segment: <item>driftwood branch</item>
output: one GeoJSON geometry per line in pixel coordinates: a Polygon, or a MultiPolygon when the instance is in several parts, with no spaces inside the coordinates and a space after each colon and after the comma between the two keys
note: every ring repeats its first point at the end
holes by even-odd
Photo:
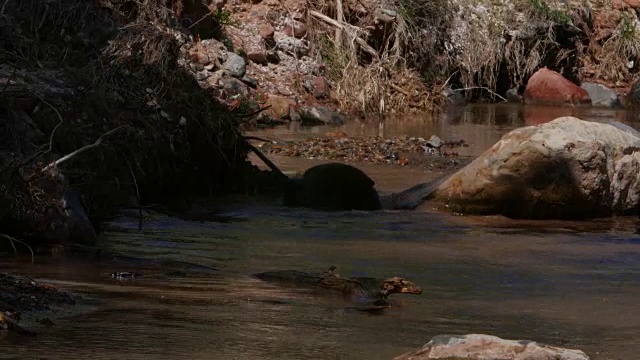
{"type": "Polygon", "coordinates": [[[272,105],[269,105],[264,107],[250,113],[241,115],[241,118],[250,118],[257,115],[266,110],[272,107],[272,105]]]}
{"type": "Polygon", "coordinates": [[[507,102],[507,99],[503,97],[486,87],[481,87],[481,86],[479,87],[470,87],[458,89],[453,90],[456,91],[471,90],[476,89],[482,89],[487,91],[506,102],[507,102]]]}
{"type": "Polygon", "coordinates": [[[255,154],[273,171],[285,177],[287,176],[269,159],[259,150],[254,146],[248,143],[245,143],[249,150],[250,150],[255,154]]]}
{"type": "Polygon", "coordinates": [[[399,92],[403,94],[411,99],[412,97],[412,95],[406,90],[392,83],[389,83],[390,87],[399,92]]]}
{"type": "MultiPolygon", "coordinates": [[[[316,11],[309,11],[309,14],[328,24],[333,26],[339,29],[344,30],[345,26],[341,23],[327,16],[316,11]]],[[[359,37],[354,35],[354,40],[362,49],[364,51],[369,54],[376,59],[379,59],[379,54],[371,46],[366,43],[366,41],[359,37]]]]}
{"type": "MultiPolygon", "coordinates": [[[[343,6],[342,0],[336,0],[336,19],[338,23],[342,23],[344,21],[343,6]]],[[[335,31],[335,43],[337,48],[341,48],[342,46],[342,27],[337,27],[335,31]]]]}
{"type": "Polygon", "coordinates": [[[109,131],[100,136],[93,144],[87,145],[80,148],[76,150],[49,164],[42,169],[42,173],[48,171],[56,167],[60,164],[70,159],[83,152],[101,145],[104,138],[109,135],[123,128],[125,126],[120,126],[109,131]]]}
{"type": "Polygon", "coordinates": [[[8,235],[1,233],[0,232],[0,237],[2,237],[8,240],[16,253],[17,253],[17,249],[14,243],[18,243],[23,245],[27,247],[29,250],[31,254],[31,262],[34,263],[35,259],[34,253],[32,248],[26,243],[20,240],[14,238],[8,235]]]}

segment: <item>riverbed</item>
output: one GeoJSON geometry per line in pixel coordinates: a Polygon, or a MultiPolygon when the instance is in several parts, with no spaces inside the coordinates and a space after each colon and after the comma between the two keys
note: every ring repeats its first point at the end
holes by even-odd
{"type": "MultiPolygon", "coordinates": [[[[115,219],[99,239],[104,254],[98,258],[38,259],[35,265],[23,260],[3,260],[2,270],[30,276],[83,296],[78,305],[47,315],[55,325],[41,326],[36,321],[42,314],[34,314],[24,320],[24,325],[39,332],[37,337],[0,340],[0,357],[14,359],[38,358],[66,359],[388,359],[421,346],[437,334],[485,333],[511,339],[528,339],[564,347],[582,349],[595,360],[636,360],[640,351],[640,238],[637,217],[622,217],[579,222],[557,221],[516,221],[498,217],[455,216],[431,211],[322,212],[281,207],[276,199],[257,200],[247,196],[219,203],[215,221],[190,221],[149,213],[140,231],[135,213],[115,219]],[[407,278],[423,288],[422,295],[391,295],[392,307],[381,314],[364,313],[342,298],[303,289],[277,287],[250,277],[254,273],[282,268],[321,273],[334,264],[341,275],[407,278]],[[126,280],[113,279],[110,274],[117,271],[137,271],[144,276],[126,280]]],[[[442,115],[434,119],[396,118],[384,124],[352,123],[339,128],[282,128],[260,131],[261,136],[299,139],[331,130],[343,131],[351,136],[428,136],[435,134],[443,138],[461,138],[470,144],[467,156],[477,156],[512,128],[542,121],[549,112],[559,111],[598,121],[618,120],[638,127],[624,112],[577,108],[539,108],[539,112],[523,107],[478,105],[469,107],[456,117],[442,115]]],[[[396,191],[443,174],[415,168],[380,164],[355,164],[373,177],[380,192],[396,191]]],[[[275,157],[276,163],[287,171],[299,171],[319,162],[312,160],[275,157]]]]}

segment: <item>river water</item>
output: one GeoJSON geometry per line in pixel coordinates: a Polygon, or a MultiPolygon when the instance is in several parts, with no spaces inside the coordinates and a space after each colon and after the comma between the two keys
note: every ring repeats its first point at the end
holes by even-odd
{"type": "MultiPolygon", "coordinates": [[[[485,333],[513,339],[528,339],[586,351],[592,359],[631,360],[640,358],[640,240],[638,219],[629,217],[578,222],[550,221],[517,221],[496,217],[453,216],[441,213],[388,211],[326,213],[312,210],[283,208],[274,200],[237,199],[216,204],[220,211],[213,221],[187,221],[151,213],[139,231],[137,217],[114,218],[98,244],[109,255],[98,259],[38,259],[37,264],[4,260],[2,270],[30,276],[82,295],[79,305],[47,315],[56,325],[48,327],[35,322],[44,315],[34,314],[23,323],[39,332],[38,337],[0,340],[0,359],[387,359],[419,347],[438,334],[485,333]],[[341,275],[386,277],[403,276],[424,288],[422,295],[391,295],[392,308],[382,314],[360,312],[344,299],[310,290],[278,287],[250,277],[252,273],[282,269],[322,272],[333,264],[341,275]],[[108,275],[115,271],[139,271],[144,276],[131,281],[117,281],[108,275]]],[[[383,126],[352,123],[339,129],[351,135],[422,136],[439,135],[443,138],[463,138],[470,144],[469,153],[476,156],[512,128],[541,121],[550,109],[541,109],[536,117],[534,109],[478,105],[467,108],[460,116],[431,119],[391,119],[383,126]]],[[[375,179],[380,191],[393,191],[423,181],[431,176],[420,169],[373,165],[360,166],[375,179]]],[[[635,125],[624,113],[580,108],[582,118],[607,121],[614,119],[635,125]]],[[[293,129],[282,128],[260,132],[264,136],[303,138],[327,128],[293,129]]],[[[275,158],[285,170],[302,170],[315,162],[275,158]]],[[[576,108],[565,108],[564,113],[575,114],[576,108]]]]}

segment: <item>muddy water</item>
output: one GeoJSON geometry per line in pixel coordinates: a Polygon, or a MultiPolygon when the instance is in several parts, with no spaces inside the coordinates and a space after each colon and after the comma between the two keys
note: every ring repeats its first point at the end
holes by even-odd
{"type": "MultiPolygon", "coordinates": [[[[56,324],[49,328],[35,322],[41,314],[25,319],[25,324],[40,332],[36,338],[0,340],[0,358],[108,359],[386,359],[418,347],[437,334],[487,333],[507,338],[529,339],[584,350],[594,359],[637,359],[640,352],[640,237],[636,218],[621,218],[584,222],[543,222],[513,221],[499,217],[453,217],[446,214],[391,211],[326,213],[308,210],[282,208],[275,203],[239,199],[231,205],[220,205],[225,222],[191,222],[152,214],[139,232],[137,218],[116,218],[99,243],[106,253],[123,255],[117,258],[53,260],[32,265],[21,262],[4,262],[1,269],[29,275],[83,295],[80,306],[48,315],[56,324]],[[342,298],[303,289],[283,289],[251,278],[251,273],[279,269],[322,271],[334,264],[340,274],[358,276],[403,276],[424,287],[420,296],[392,295],[393,308],[381,315],[364,314],[342,298]],[[133,281],[116,281],[108,276],[113,271],[140,271],[144,276],[133,281]]],[[[423,179],[416,169],[379,166],[367,167],[383,191],[423,179]]],[[[445,130],[457,135],[477,133],[478,138],[492,138],[512,125],[497,130],[495,124],[449,123],[445,130]],[[463,130],[459,126],[473,126],[474,131],[463,130]]],[[[286,171],[309,167],[309,162],[279,159],[286,171]]],[[[407,135],[424,136],[434,132],[425,128],[424,133],[407,135]]]]}

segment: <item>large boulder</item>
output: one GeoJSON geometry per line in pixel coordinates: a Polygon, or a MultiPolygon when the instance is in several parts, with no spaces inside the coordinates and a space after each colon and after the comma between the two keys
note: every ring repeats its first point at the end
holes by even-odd
{"type": "Polygon", "coordinates": [[[556,347],[525,340],[508,340],[493,336],[481,334],[469,334],[467,335],[441,335],[433,338],[419,350],[398,356],[393,360],[434,360],[438,359],[445,360],[461,359],[472,360],[589,360],[589,358],[583,351],[556,347]]]}
{"type": "Polygon", "coordinates": [[[524,93],[525,103],[530,104],[547,104],[552,105],[590,103],[591,100],[587,91],[565,78],[560,74],[546,68],[542,68],[532,75],[528,82],[524,93]]]}
{"type": "Polygon", "coordinates": [[[500,214],[517,218],[581,218],[636,213],[640,196],[640,139],[632,129],[624,126],[583,121],[573,117],[562,117],[545,124],[520,128],[510,132],[474,161],[442,183],[430,197],[446,204],[451,210],[464,213],[487,214],[500,214]]]}
{"type": "Polygon", "coordinates": [[[284,201],[285,206],[299,206],[328,211],[351,210],[376,210],[381,208],[380,200],[374,186],[374,181],[359,169],[349,165],[338,163],[330,163],[312,167],[305,172],[301,179],[292,179],[285,190],[284,201]]]}

